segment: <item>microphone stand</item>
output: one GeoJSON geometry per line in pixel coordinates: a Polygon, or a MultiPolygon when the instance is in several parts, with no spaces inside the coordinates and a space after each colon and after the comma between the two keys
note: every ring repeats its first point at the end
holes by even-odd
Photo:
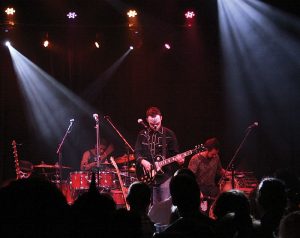
{"type": "Polygon", "coordinates": [[[128,153],[130,149],[131,153],[134,153],[134,150],[124,137],[114,125],[112,122],[110,117],[108,116],[104,116],[104,117],[112,127],[117,133],[123,141],[128,148],[129,150],[128,149],[128,153]]]}
{"type": "MultiPolygon", "coordinates": [[[[233,190],[235,187],[234,176],[235,178],[235,163],[237,156],[244,145],[247,139],[253,128],[256,128],[251,126],[246,129],[246,132],[241,142],[235,152],[231,160],[226,168],[226,172],[227,170],[231,170],[231,184],[233,190]]],[[[224,173],[219,181],[218,185],[220,185],[224,178],[225,178],[225,174],[224,173]]]]}
{"type": "Polygon", "coordinates": [[[74,119],[72,119],[71,118],[70,123],[63,137],[61,142],[58,147],[56,153],[58,156],[59,173],[59,185],[60,183],[59,187],[61,188],[62,182],[62,155],[61,150],[65,140],[67,136],[71,131],[72,126],[74,121],[74,119]]]}
{"type": "Polygon", "coordinates": [[[100,180],[99,176],[100,170],[100,147],[99,149],[100,144],[100,140],[99,125],[99,121],[98,117],[96,118],[95,119],[96,123],[95,127],[96,131],[96,150],[97,166],[97,170],[98,188],[100,187],[100,180]]]}
{"type": "Polygon", "coordinates": [[[134,153],[134,150],[125,138],[120,132],[114,125],[109,116],[104,116],[104,117],[112,127],[117,133],[119,136],[123,141],[126,147],[127,155],[127,166],[125,167],[127,167],[126,171],[127,169],[126,175],[130,174],[128,173],[129,168],[130,152],[133,153],[134,153]]]}

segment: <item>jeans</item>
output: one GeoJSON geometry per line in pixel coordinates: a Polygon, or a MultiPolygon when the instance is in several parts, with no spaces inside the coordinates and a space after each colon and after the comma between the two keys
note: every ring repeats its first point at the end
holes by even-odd
{"type": "Polygon", "coordinates": [[[153,205],[157,203],[165,200],[169,198],[170,197],[170,193],[169,186],[171,178],[170,178],[163,183],[159,185],[155,186],[153,186],[152,203],[153,205]]]}

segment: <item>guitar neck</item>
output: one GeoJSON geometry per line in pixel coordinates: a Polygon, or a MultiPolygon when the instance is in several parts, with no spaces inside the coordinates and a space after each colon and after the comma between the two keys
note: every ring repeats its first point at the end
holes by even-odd
{"type": "Polygon", "coordinates": [[[124,199],[127,210],[129,210],[129,206],[126,199],[125,191],[122,178],[121,177],[119,169],[114,159],[113,158],[112,156],[110,159],[116,171],[119,181],[121,189],[124,199]]]}
{"type": "Polygon", "coordinates": [[[15,140],[12,141],[13,153],[15,161],[16,177],[17,180],[21,178],[21,173],[19,165],[19,162],[17,149],[17,145],[15,140]]]}
{"type": "Polygon", "coordinates": [[[191,155],[193,152],[193,150],[189,150],[180,154],[178,154],[172,157],[170,157],[161,161],[157,162],[158,166],[162,167],[178,160],[178,156],[181,157],[183,156],[184,157],[191,155]]]}

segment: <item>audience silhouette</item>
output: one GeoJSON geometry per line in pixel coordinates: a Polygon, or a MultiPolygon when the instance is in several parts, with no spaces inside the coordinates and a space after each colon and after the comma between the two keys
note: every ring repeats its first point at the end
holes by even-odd
{"type": "MultiPolygon", "coordinates": [[[[200,212],[199,208],[200,202],[200,190],[193,173],[188,169],[180,169],[173,176],[170,183],[171,196],[164,205],[166,209],[162,209],[163,213],[167,210],[167,214],[157,214],[170,217],[170,223],[164,231],[155,232],[154,224],[147,214],[150,205],[151,191],[147,184],[140,182],[135,182],[130,185],[127,197],[127,201],[130,207],[129,211],[124,208],[117,209],[115,202],[108,193],[100,192],[95,183],[95,175],[93,174],[89,190],[79,196],[72,205],[68,204],[65,197],[56,185],[44,179],[35,177],[10,181],[0,189],[0,217],[2,221],[0,225],[0,236],[5,237],[86,237],[92,236],[99,237],[122,237],[145,238],[180,237],[239,238],[293,238],[300,237],[299,184],[298,177],[286,170],[276,171],[275,176],[262,179],[256,191],[256,199],[259,209],[258,221],[253,219],[252,212],[248,198],[241,190],[230,190],[219,195],[215,203],[214,211],[215,221],[200,212]]],[[[158,228],[160,224],[155,224],[158,228]]]]}
{"type": "Polygon", "coordinates": [[[203,238],[207,237],[212,238],[216,236],[213,231],[214,227],[214,223],[211,219],[204,215],[199,211],[200,199],[200,192],[199,187],[194,177],[186,174],[177,174],[172,177],[170,184],[170,190],[172,198],[173,205],[177,206],[178,212],[180,218],[174,222],[164,231],[155,235],[154,237],[203,237],[203,238]]]}
{"type": "Polygon", "coordinates": [[[69,236],[69,207],[64,196],[55,185],[43,179],[32,177],[31,178],[12,181],[6,186],[1,188],[0,193],[0,214],[1,224],[0,233],[1,237],[44,237],[69,236]]]}
{"type": "Polygon", "coordinates": [[[150,187],[146,184],[142,182],[135,182],[131,184],[129,188],[127,197],[127,201],[130,207],[130,212],[135,213],[138,215],[141,221],[141,226],[142,236],[143,238],[152,237],[154,232],[154,224],[147,215],[151,200],[151,191],[150,187]]]}
{"type": "Polygon", "coordinates": [[[279,224],[281,219],[284,214],[287,203],[287,199],[286,194],[285,187],[284,183],[280,180],[272,177],[268,177],[263,179],[260,183],[258,187],[257,194],[257,200],[261,213],[261,219],[260,217],[261,225],[261,236],[267,238],[274,238],[278,231],[279,224]]]}
{"type": "Polygon", "coordinates": [[[224,237],[249,238],[253,238],[257,237],[259,227],[259,223],[252,219],[250,212],[250,204],[248,199],[245,194],[241,191],[237,190],[230,190],[222,193],[217,199],[213,211],[216,218],[216,232],[218,237],[224,237]]]}

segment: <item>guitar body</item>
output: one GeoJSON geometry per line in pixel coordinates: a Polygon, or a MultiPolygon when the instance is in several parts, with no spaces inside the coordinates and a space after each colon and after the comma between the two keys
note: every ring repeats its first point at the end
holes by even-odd
{"type": "Polygon", "coordinates": [[[154,183],[157,178],[159,177],[161,178],[164,174],[165,173],[162,167],[161,168],[158,162],[163,161],[163,157],[159,155],[160,156],[156,156],[154,160],[155,162],[156,163],[152,164],[151,171],[147,171],[142,165],[136,167],[136,171],[137,179],[140,181],[145,183],[149,185],[154,183]]]}
{"type": "Polygon", "coordinates": [[[150,171],[147,171],[141,164],[137,164],[136,169],[136,175],[138,180],[143,182],[149,185],[158,184],[162,183],[165,180],[170,176],[165,175],[164,166],[168,165],[174,162],[177,162],[181,157],[185,157],[192,154],[196,152],[200,149],[204,149],[202,145],[199,146],[196,146],[195,149],[186,151],[182,153],[166,159],[159,155],[154,158],[154,164],[152,164],[152,167],[150,171]]]}

